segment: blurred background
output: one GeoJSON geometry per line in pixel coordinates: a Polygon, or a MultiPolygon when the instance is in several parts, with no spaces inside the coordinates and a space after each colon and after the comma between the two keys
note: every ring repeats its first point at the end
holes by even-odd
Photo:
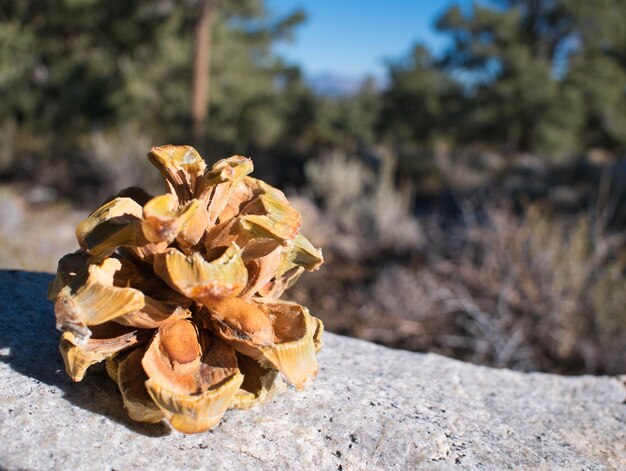
{"type": "Polygon", "coordinates": [[[0,3],[0,267],[55,271],[58,257],[77,248],[73,227],[108,196],[137,183],[157,192],[162,185],[144,156],[152,145],[192,143],[209,162],[237,153],[254,158],[255,175],[283,188],[304,217],[304,233],[324,251],[327,262],[320,272],[305,275],[288,295],[322,318],[330,331],[410,350],[436,352],[485,365],[570,374],[618,374],[626,371],[626,0],[496,0],[492,1],[322,0],[5,0],[0,3]]]}

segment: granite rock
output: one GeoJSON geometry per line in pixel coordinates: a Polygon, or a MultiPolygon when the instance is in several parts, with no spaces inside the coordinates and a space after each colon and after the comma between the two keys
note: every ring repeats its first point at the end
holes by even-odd
{"type": "Polygon", "coordinates": [[[0,469],[118,470],[135,469],[322,469],[326,470],[405,469],[626,469],[626,390],[618,377],[565,377],[543,374],[528,374],[476,366],[434,355],[392,350],[369,343],[326,333],[325,347],[319,357],[321,367],[317,382],[305,392],[288,391],[271,402],[251,411],[228,411],[221,424],[205,434],[183,435],[162,424],[152,425],[136,423],[127,418],[115,386],[102,371],[90,372],[82,383],[73,384],[62,370],[51,304],[44,297],[51,274],[0,270],[0,469]]]}

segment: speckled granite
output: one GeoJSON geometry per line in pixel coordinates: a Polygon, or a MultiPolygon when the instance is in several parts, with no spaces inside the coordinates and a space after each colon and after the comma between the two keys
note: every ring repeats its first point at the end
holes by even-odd
{"type": "Polygon", "coordinates": [[[139,469],[326,469],[330,470],[419,469],[626,469],[626,391],[618,379],[586,377],[569,378],[543,374],[525,374],[476,366],[438,356],[397,351],[327,333],[325,347],[319,358],[322,367],[316,384],[302,394],[291,390],[253,411],[229,411],[219,426],[204,434],[184,436],[163,425],[136,424],[127,418],[114,385],[103,372],[90,373],[82,383],[74,384],[66,377],[58,351],[51,304],[44,299],[50,275],[0,270],[0,469],[116,470],[139,469]]]}

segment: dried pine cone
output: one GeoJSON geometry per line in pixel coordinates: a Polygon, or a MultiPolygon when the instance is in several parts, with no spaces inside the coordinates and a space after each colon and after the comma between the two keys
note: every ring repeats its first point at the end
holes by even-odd
{"type": "Polygon", "coordinates": [[[49,298],[55,301],[56,326],[63,331],[60,346],[68,376],[80,382],[89,366],[106,360],[107,371],[119,386],[125,407],[133,420],[156,423],[166,418],[175,429],[187,433],[203,432],[218,423],[227,408],[247,409],[272,397],[278,371],[300,390],[315,379],[317,372],[316,352],[320,349],[323,325],[302,306],[277,299],[306,271],[317,270],[323,261],[321,252],[299,233],[301,215],[291,207],[282,192],[248,175],[253,167],[250,159],[236,156],[217,162],[208,172],[201,156],[189,146],[165,146],[152,148],[148,158],[162,172],[168,193],[154,198],[139,188],[128,188],[108,200],[77,227],[76,234],[81,250],[63,257],[49,289],[49,298]]]}

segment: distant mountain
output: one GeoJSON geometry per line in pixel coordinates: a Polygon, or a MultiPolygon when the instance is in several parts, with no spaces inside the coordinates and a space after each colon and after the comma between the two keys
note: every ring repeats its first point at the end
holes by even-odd
{"type": "MultiPolygon", "coordinates": [[[[357,93],[367,77],[360,77],[348,76],[326,72],[324,73],[319,73],[306,76],[306,81],[309,85],[318,95],[330,97],[337,97],[348,96],[357,93]]],[[[377,89],[381,89],[385,88],[385,81],[381,78],[375,78],[375,84],[377,89]]]]}

